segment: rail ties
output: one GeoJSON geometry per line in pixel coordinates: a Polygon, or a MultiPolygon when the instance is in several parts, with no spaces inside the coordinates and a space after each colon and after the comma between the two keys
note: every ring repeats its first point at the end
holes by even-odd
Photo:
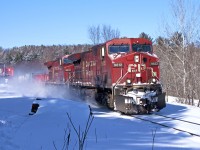
{"type": "MultiPolygon", "coordinates": [[[[180,129],[173,127],[172,127],[168,125],[157,122],[147,119],[139,117],[135,115],[132,115],[132,117],[133,117],[140,120],[152,123],[153,124],[159,125],[164,127],[176,130],[182,132],[189,134],[193,136],[195,136],[200,137],[200,134],[192,133],[192,132],[181,129],[180,129]]],[[[161,116],[167,118],[169,118],[173,120],[176,120],[185,122],[197,125],[199,126],[200,124],[184,120],[176,118],[172,119],[172,117],[165,116],[159,115],[156,116],[161,116]]]]}

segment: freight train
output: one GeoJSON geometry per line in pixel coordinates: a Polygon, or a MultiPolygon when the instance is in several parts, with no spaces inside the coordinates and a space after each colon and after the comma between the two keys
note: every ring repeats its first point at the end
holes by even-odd
{"type": "Polygon", "coordinates": [[[105,105],[109,108],[125,114],[145,114],[160,110],[166,106],[165,99],[165,92],[163,92],[160,80],[160,75],[159,60],[153,50],[152,42],[143,38],[116,38],[118,39],[113,39],[102,44],[96,45],[91,48],[87,51],[64,56],[53,61],[46,62],[45,64],[49,71],[47,83],[62,84],[66,84],[73,88],[78,88],[83,90],[92,89],[95,93],[95,98],[98,103],[105,105]]]}

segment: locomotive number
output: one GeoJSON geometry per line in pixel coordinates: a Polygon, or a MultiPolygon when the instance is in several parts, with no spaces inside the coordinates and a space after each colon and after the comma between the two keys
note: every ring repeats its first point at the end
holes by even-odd
{"type": "Polygon", "coordinates": [[[113,67],[118,68],[119,68],[123,67],[123,63],[113,63],[113,67]]]}
{"type": "Polygon", "coordinates": [[[153,66],[158,66],[159,64],[159,62],[151,62],[150,65],[153,66]]]}
{"type": "Polygon", "coordinates": [[[67,69],[64,71],[69,72],[71,71],[71,69],[67,69]]]}

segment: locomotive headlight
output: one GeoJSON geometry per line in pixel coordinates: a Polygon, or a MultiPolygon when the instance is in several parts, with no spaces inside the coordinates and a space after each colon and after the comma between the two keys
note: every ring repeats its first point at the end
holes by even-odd
{"type": "Polygon", "coordinates": [[[134,58],[134,60],[135,62],[139,62],[139,55],[135,55],[134,58]]]}
{"type": "Polygon", "coordinates": [[[153,82],[155,84],[157,81],[154,77],[152,80],[152,84],[153,82]]]}
{"type": "Polygon", "coordinates": [[[131,84],[131,80],[129,79],[126,80],[127,84],[131,84]]]}

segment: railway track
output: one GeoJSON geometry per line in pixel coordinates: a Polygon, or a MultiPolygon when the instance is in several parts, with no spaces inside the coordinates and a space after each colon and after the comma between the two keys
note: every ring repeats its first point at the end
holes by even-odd
{"type": "Polygon", "coordinates": [[[200,127],[200,123],[194,122],[187,120],[186,120],[179,118],[167,116],[159,114],[152,114],[150,115],[132,115],[132,117],[133,117],[140,120],[148,122],[161,126],[175,130],[181,132],[189,134],[193,136],[195,136],[200,137],[200,130],[199,131],[198,133],[194,133],[193,130],[195,128],[196,128],[200,129],[200,127]],[[166,122],[166,124],[164,123],[162,122],[166,122]],[[175,125],[179,124],[178,125],[178,126],[175,125]]]}
{"type": "Polygon", "coordinates": [[[160,116],[166,118],[173,119],[171,120],[176,120],[188,123],[198,125],[200,126],[200,123],[192,122],[193,121],[184,120],[179,118],[166,116],[158,114],[154,114],[152,115],[160,116]]]}
{"type": "MultiPolygon", "coordinates": [[[[157,125],[172,129],[177,131],[189,134],[193,136],[195,136],[200,137],[200,130],[199,131],[198,133],[195,133],[192,131],[193,127],[200,129],[200,127],[200,123],[194,122],[187,120],[182,119],[174,117],[167,116],[159,114],[152,114],[150,115],[130,115],[133,117],[137,119],[152,123],[157,125]],[[174,126],[178,123],[176,122],[180,122],[178,124],[180,125],[176,126],[174,126]],[[166,122],[166,124],[164,123],[162,122],[166,122]],[[175,120],[176,124],[174,122],[175,120]],[[186,129],[185,127],[186,125],[186,129]],[[156,117],[158,118],[155,118],[156,117]]],[[[87,99],[93,99],[93,97],[91,95],[86,98],[87,99]]]]}
{"type": "Polygon", "coordinates": [[[158,114],[155,114],[147,116],[145,115],[133,115],[134,118],[154,124],[162,126],[168,128],[181,132],[189,134],[193,136],[195,136],[200,137],[200,130],[198,133],[192,132],[196,130],[192,130],[195,128],[200,128],[200,124],[195,122],[185,120],[173,117],[166,116],[158,114]]]}

